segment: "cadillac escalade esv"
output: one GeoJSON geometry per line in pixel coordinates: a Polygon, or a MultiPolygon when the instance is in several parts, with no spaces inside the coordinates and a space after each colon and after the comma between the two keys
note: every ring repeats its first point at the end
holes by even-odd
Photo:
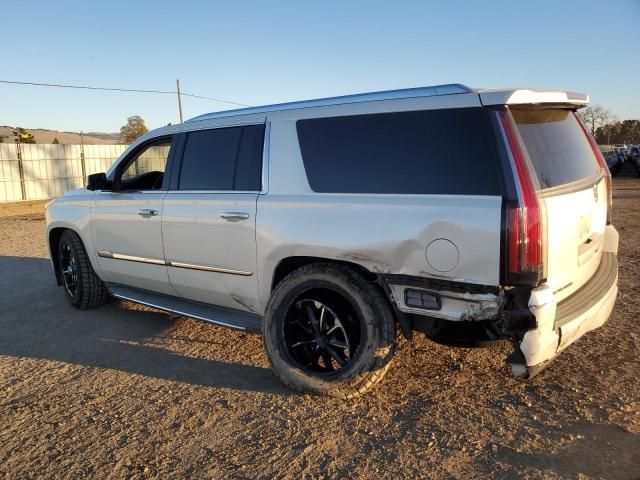
{"type": "Polygon", "coordinates": [[[416,330],[435,340],[458,344],[508,339],[515,351],[507,360],[515,376],[530,378],[584,334],[602,325],[611,313],[617,293],[617,231],[611,224],[611,176],[598,148],[576,112],[589,101],[586,95],[556,90],[516,89],[479,90],[455,84],[322,99],[212,113],[149,132],[131,145],[107,172],[90,175],[86,189],[71,191],[48,204],[46,238],[58,284],[63,285],[70,304],[80,309],[96,308],[112,296],[229,327],[261,332],[274,373],[293,389],[349,398],[363,393],[382,379],[390,364],[399,331],[409,339],[416,330]]]}

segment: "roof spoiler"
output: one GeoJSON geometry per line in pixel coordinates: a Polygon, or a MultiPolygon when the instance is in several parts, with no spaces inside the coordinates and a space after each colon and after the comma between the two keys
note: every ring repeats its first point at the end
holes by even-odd
{"type": "Polygon", "coordinates": [[[584,106],[589,103],[589,95],[561,90],[549,89],[482,89],[478,91],[482,105],[494,105],[540,104],[565,104],[579,106],[584,106]]]}

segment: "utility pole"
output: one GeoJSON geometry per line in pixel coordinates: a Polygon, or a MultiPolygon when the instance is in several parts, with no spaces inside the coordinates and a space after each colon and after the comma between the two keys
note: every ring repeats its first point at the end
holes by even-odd
{"type": "Polygon", "coordinates": [[[22,200],[26,200],[27,196],[24,171],[22,150],[21,145],[21,138],[18,131],[14,131],[14,135],[17,135],[15,140],[17,156],[18,164],[19,178],[21,190],[21,196],[22,200]]]}
{"type": "Polygon", "coordinates": [[[179,111],[180,123],[183,123],[183,116],[181,98],[180,86],[179,79],[176,79],[177,93],[179,111]]]}
{"type": "Polygon", "coordinates": [[[82,186],[84,187],[86,184],[87,179],[86,170],[86,164],[85,159],[84,146],[83,131],[81,131],[80,134],[80,154],[82,178],[82,186]]]}

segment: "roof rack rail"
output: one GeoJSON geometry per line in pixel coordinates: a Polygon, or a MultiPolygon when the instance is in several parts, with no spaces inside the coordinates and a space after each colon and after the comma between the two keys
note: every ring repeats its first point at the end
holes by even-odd
{"type": "Polygon", "coordinates": [[[246,115],[264,113],[301,108],[307,108],[343,104],[397,99],[419,97],[425,97],[469,93],[473,93],[474,90],[462,84],[445,84],[430,86],[364,93],[333,97],[300,101],[254,107],[250,107],[204,114],[186,121],[189,122],[227,117],[239,115],[246,115]]]}

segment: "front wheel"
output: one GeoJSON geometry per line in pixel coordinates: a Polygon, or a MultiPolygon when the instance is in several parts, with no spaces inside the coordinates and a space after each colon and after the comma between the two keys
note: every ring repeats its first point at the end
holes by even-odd
{"type": "Polygon", "coordinates": [[[294,271],[277,286],[268,304],[264,324],[264,342],[274,374],[285,384],[294,390],[329,395],[345,399],[359,396],[380,381],[388,369],[395,349],[395,324],[390,306],[379,287],[348,267],[330,264],[313,264],[294,271]]]}
{"type": "Polygon", "coordinates": [[[103,283],[96,274],[92,267],[80,237],[74,231],[66,230],[61,236],[58,246],[58,266],[67,298],[71,305],[79,309],[90,309],[104,304],[108,297],[108,293],[103,283]]]}

